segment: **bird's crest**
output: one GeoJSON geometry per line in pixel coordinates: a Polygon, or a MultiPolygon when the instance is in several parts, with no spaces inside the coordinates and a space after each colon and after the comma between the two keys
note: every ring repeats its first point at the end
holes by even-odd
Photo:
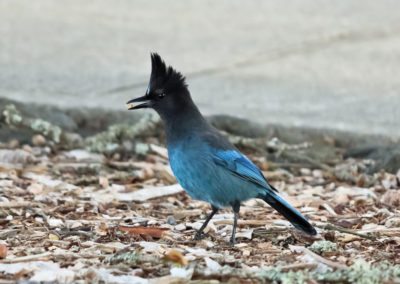
{"type": "Polygon", "coordinates": [[[160,55],[156,53],[152,53],[151,56],[152,67],[150,80],[150,84],[149,86],[151,90],[161,88],[168,91],[175,91],[179,90],[183,88],[187,88],[187,85],[185,81],[185,77],[179,72],[174,69],[171,66],[167,66],[160,56],[160,55]]]}

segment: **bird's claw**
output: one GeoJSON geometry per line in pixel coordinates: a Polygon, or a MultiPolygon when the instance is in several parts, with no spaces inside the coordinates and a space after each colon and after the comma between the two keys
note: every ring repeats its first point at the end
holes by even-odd
{"type": "Polygon", "coordinates": [[[234,247],[236,242],[234,238],[231,238],[229,243],[231,247],[234,247]]]}
{"type": "Polygon", "coordinates": [[[205,238],[206,236],[206,234],[202,232],[197,232],[194,237],[194,240],[201,240],[205,238]]]}

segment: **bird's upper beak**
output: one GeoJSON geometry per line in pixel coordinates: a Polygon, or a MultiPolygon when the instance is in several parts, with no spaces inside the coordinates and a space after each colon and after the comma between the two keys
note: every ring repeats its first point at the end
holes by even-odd
{"type": "Polygon", "coordinates": [[[146,96],[139,97],[131,100],[126,103],[128,108],[128,110],[133,110],[142,108],[146,108],[151,107],[151,101],[149,97],[150,96],[144,95],[146,96]]]}

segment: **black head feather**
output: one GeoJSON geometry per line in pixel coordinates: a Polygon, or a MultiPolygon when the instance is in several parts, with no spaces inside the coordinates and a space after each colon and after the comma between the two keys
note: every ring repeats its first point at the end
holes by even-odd
{"type": "Polygon", "coordinates": [[[165,63],[162,59],[158,53],[152,53],[151,56],[152,68],[150,80],[150,86],[149,86],[151,90],[161,89],[166,92],[174,92],[182,90],[187,88],[187,85],[185,81],[185,77],[179,72],[174,69],[170,66],[167,67],[165,63]]]}

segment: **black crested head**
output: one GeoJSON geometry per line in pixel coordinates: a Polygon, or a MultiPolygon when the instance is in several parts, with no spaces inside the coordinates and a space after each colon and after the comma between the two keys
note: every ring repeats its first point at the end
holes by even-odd
{"type": "Polygon", "coordinates": [[[151,61],[152,67],[150,79],[145,95],[141,97],[128,101],[128,109],[152,108],[157,111],[164,120],[168,120],[173,119],[182,113],[186,113],[192,111],[199,113],[191,98],[184,76],[179,72],[170,66],[167,66],[158,53],[151,53],[151,61]]]}
{"type": "Polygon", "coordinates": [[[156,91],[159,89],[163,91],[171,93],[171,92],[175,92],[187,90],[187,85],[185,81],[185,77],[179,72],[174,69],[171,66],[167,66],[160,56],[160,55],[156,53],[151,53],[151,59],[152,67],[148,91],[156,91]]]}

